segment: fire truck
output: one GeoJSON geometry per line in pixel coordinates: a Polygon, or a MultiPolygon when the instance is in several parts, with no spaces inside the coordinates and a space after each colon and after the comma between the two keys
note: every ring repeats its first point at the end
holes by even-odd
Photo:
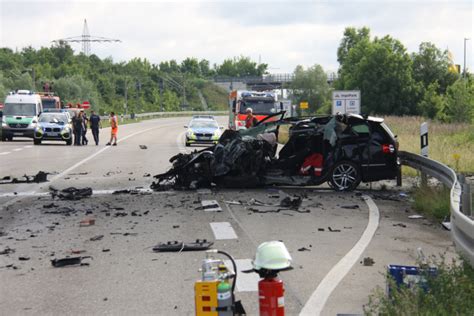
{"type": "Polygon", "coordinates": [[[60,98],[53,93],[55,92],[52,92],[52,83],[47,82],[43,84],[43,92],[38,92],[42,101],[43,109],[44,110],[48,111],[50,109],[54,110],[59,109],[62,107],[60,98]]]}
{"type": "Polygon", "coordinates": [[[246,109],[251,108],[254,116],[260,121],[270,115],[281,111],[285,110],[284,102],[277,102],[277,98],[274,92],[270,91],[258,91],[234,90],[229,93],[229,129],[236,130],[245,129],[246,109]]]}

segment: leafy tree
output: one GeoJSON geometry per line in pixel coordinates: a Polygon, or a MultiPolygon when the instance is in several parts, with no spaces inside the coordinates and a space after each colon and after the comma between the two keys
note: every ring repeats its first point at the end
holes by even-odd
{"type": "Polygon", "coordinates": [[[330,109],[331,101],[331,95],[330,88],[327,82],[327,76],[321,65],[314,65],[306,70],[300,65],[295,68],[294,74],[294,78],[291,84],[291,96],[294,102],[298,104],[304,101],[309,103],[309,112],[315,113],[316,112],[323,113],[330,109]]]}
{"type": "Polygon", "coordinates": [[[448,50],[442,51],[433,44],[429,42],[424,42],[420,44],[418,53],[413,53],[411,57],[413,61],[413,78],[417,81],[422,83],[426,87],[435,82],[438,82],[437,92],[444,94],[446,91],[447,87],[455,82],[459,76],[456,74],[449,71],[450,61],[448,57],[448,50]]]}
{"type": "Polygon", "coordinates": [[[195,58],[186,58],[186,59],[182,61],[180,68],[181,72],[184,73],[197,77],[201,76],[201,72],[199,63],[197,59],[195,58]]]}
{"type": "Polygon", "coordinates": [[[99,102],[98,94],[92,82],[83,78],[82,76],[77,75],[73,75],[57,79],[55,83],[55,89],[57,94],[62,98],[73,104],[80,103],[84,101],[90,101],[92,108],[97,110],[99,102]]]}
{"type": "Polygon", "coordinates": [[[366,27],[363,27],[359,29],[355,29],[354,27],[349,27],[345,29],[343,39],[342,39],[337,51],[337,58],[338,62],[342,65],[344,63],[347,56],[350,50],[357,45],[360,41],[370,41],[370,29],[366,27]]]}
{"type": "Polygon", "coordinates": [[[429,85],[425,92],[422,100],[418,104],[418,111],[422,116],[434,119],[438,114],[445,106],[446,100],[444,96],[438,93],[439,85],[437,80],[429,85]]]}
{"type": "Polygon", "coordinates": [[[220,76],[235,77],[257,76],[261,76],[266,73],[268,66],[267,64],[258,64],[254,62],[248,57],[241,56],[239,57],[235,57],[232,59],[225,59],[223,63],[215,68],[216,74],[220,76]]]}
{"type": "Polygon", "coordinates": [[[474,123],[474,80],[463,80],[461,79],[457,81],[447,89],[446,101],[444,106],[438,114],[438,118],[444,121],[451,122],[467,122],[474,123]]]}

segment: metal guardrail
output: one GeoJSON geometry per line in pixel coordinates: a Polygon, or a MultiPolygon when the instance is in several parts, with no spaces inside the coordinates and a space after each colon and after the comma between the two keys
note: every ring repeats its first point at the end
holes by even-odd
{"type": "MultiPolygon", "coordinates": [[[[135,114],[135,118],[150,118],[157,117],[155,118],[164,117],[176,117],[180,116],[203,115],[227,115],[229,111],[179,111],[175,112],[155,112],[143,113],[135,114]]],[[[126,119],[130,119],[132,115],[128,114],[122,117],[126,119]]],[[[106,120],[110,117],[107,116],[101,116],[101,119],[106,120]]],[[[122,115],[118,115],[118,118],[121,119],[122,115]]]]}
{"type": "Polygon", "coordinates": [[[451,187],[450,196],[451,228],[451,236],[457,248],[474,267],[474,220],[471,207],[471,194],[470,189],[463,176],[459,176],[449,167],[437,161],[412,153],[400,151],[399,156],[401,163],[421,171],[439,180],[447,186],[451,187]]]}

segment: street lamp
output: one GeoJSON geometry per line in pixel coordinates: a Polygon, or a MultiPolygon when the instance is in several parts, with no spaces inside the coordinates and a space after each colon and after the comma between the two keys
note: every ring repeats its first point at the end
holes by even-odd
{"type": "Polygon", "coordinates": [[[464,38],[464,63],[463,78],[465,78],[466,74],[466,41],[470,40],[470,38],[464,38]]]}

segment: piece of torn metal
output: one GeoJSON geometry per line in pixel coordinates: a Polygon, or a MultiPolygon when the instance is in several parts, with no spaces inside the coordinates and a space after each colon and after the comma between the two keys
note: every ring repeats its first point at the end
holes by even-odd
{"type": "Polygon", "coordinates": [[[51,264],[55,267],[57,268],[62,267],[74,265],[84,266],[85,265],[90,265],[87,263],[82,263],[82,260],[92,258],[91,256],[84,256],[80,257],[70,257],[59,259],[55,259],[51,260],[51,264]]]}
{"type": "Polygon", "coordinates": [[[147,149],[147,146],[145,145],[139,145],[139,148],[145,150],[147,149]]]}
{"type": "Polygon", "coordinates": [[[340,208],[347,209],[359,209],[359,205],[355,204],[351,205],[341,205],[340,208]]]}
{"type": "Polygon", "coordinates": [[[242,202],[233,200],[229,201],[224,201],[226,204],[231,205],[242,205],[242,202]]]}
{"type": "Polygon", "coordinates": [[[221,212],[222,210],[222,209],[219,204],[216,200],[202,200],[201,202],[201,206],[202,207],[198,208],[209,212],[221,212]]]}
{"type": "Polygon", "coordinates": [[[209,249],[213,244],[213,242],[209,242],[205,239],[202,240],[197,238],[195,242],[185,242],[173,241],[169,241],[165,243],[160,243],[153,247],[153,251],[158,252],[171,252],[192,251],[200,251],[209,249]]]}
{"type": "Polygon", "coordinates": [[[103,239],[104,235],[98,235],[93,237],[92,237],[88,240],[93,241],[98,241],[103,239]]]}
{"type": "Polygon", "coordinates": [[[339,229],[333,229],[329,226],[328,225],[328,230],[331,232],[341,232],[341,230],[339,229]]]}
{"type": "Polygon", "coordinates": [[[424,219],[424,216],[416,214],[415,215],[411,215],[407,217],[410,219],[424,219]]]}
{"type": "Polygon", "coordinates": [[[39,171],[36,175],[32,176],[26,175],[19,179],[8,176],[3,177],[0,181],[0,184],[8,184],[29,183],[38,183],[47,182],[47,175],[50,174],[42,171],[39,171]]]}
{"type": "Polygon", "coordinates": [[[50,192],[53,198],[58,197],[59,199],[66,200],[78,200],[91,196],[93,192],[92,193],[92,188],[88,187],[84,188],[79,188],[71,187],[61,190],[59,190],[53,187],[50,187],[50,192]]]}

